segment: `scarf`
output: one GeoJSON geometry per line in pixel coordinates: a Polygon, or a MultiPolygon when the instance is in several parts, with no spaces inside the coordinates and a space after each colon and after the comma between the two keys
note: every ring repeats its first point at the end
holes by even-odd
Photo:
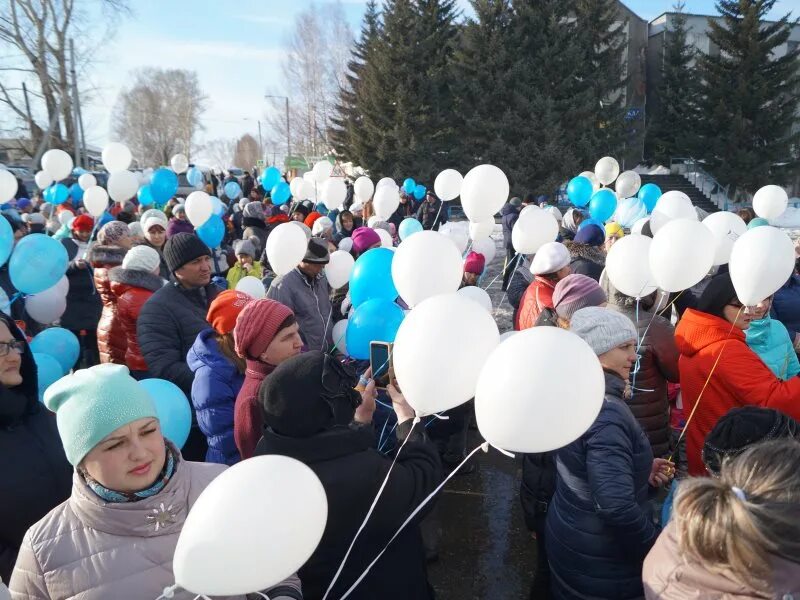
{"type": "Polygon", "coordinates": [[[136,502],[153,496],[161,492],[174,474],[176,467],[176,458],[167,446],[165,465],[155,482],[147,489],[135,492],[118,492],[110,489],[102,485],[83,470],[79,471],[89,488],[99,497],[105,501],[111,503],[125,503],[136,502]]]}

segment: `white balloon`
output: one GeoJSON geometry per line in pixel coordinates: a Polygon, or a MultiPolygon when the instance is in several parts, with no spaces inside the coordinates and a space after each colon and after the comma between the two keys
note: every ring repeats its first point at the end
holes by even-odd
{"type": "Polygon", "coordinates": [[[193,191],[187,198],[185,204],[186,214],[189,221],[196,227],[200,227],[208,221],[213,212],[212,202],[210,197],[205,191],[193,191]]]}
{"type": "Polygon", "coordinates": [[[18,190],[18,183],[15,176],[9,171],[4,169],[0,171],[0,203],[5,203],[14,198],[18,190]]]}
{"type": "Polygon", "coordinates": [[[90,173],[84,173],[79,177],[78,182],[79,186],[85,191],[97,185],[96,177],[90,173]]]}
{"type": "Polygon", "coordinates": [[[461,190],[461,202],[464,212],[470,221],[481,222],[493,217],[503,206],[507,202],[510,189],[508,179],[502,170],[495,166],[487,164],[482,164],[471,169],[464,178],[461,190]]]}
{"type": "Polygon", "coordinates": [[[130,167],[132,160],[132,155],[128,147],[124,144],[117,142],[111,142],[104,147],[101,157],[103,164],[109,173],[126,170],[130,167]]]}
{"type": "Polygon", "coordinates": [[[375,187],[371,179],[365,176],[360,176],[354,183],[354,195],[357,200],[364,203],[370,199],[375,191],[375,187]]]}
{"type": "Polygon", "coordinates": [[[698,217],[689,197],[685,193],[674,190],[663,193],[659,199],[657,204],[650,217],[651,230],[654,235],[669,221],[675,219],[687,219],[697,221],[698,217]]]}
{"type": "Polygon", "coordinates": [[[330,210],[339,209],[344,203],[347,193],[347,188],[343,180],[339,178],[329,178],[322,185],[320,201],[330,210]]]}
{"type": "Polygon", "coordinates": [[[575,334],[557,327],[536,327],[521,331],[498,346],[485,363],[478,379],[475,396],[475,409],[478,427],[484,438],[493,446],[512,452],[535,453],[550,451],[565,446],[579,437],[592,425],[600,411],[605,396],[605,378],[598,359],[588,344],[575,334]],[[564,381],[571,382],[568,406],[564,404],[564,381]],[[519,357],[525,357],[525,368],[520,368],[519,357]]]}
{"type": "Polygon", "coordinates": [[[501,344],[506,340],[512,337],[516,334],[520,332],[518,331],[512,330],[504,333],[500,335],[499,342],[501,344]]]}
{"type": "Polygon", "coordinates": [[[523,254],[534,254],[543,244],[554,241],[558,238],[559,228],[558,222],[552,214],[538,207],[529,206],[519,217],[512,231],[512,243],[516,252],[523,254]]]}
{"type": "Polygon", "coordinates": [[[381,247],[388,248],[394,248],[394,242],[390,233],[384,229],[378,228],[375,230],[381,240],[381,247]]]}
{"type": "Polygon", "coordinates": [[[34,178],[36,184],[39,189],[43,190],[49,186],[53,183],[53,179],[51,175],[46,171],[42,170],[42,171],[37,172],[34,178]]]}
{"type": "Polygon", "coordinates": [[[715,239],[716,247],[715,255],[713,264],[716,266],[725,264],[729,261],[731,252],[734,244],[737,239],[747,231],[747,226],[741,218],[737,214],[726,211],[721,211],[708,215],[702,222],[711,232],[715,239]]]}
{"type": "Polygon", "coordinates": [[[139,185],[138,177],[133,172],[122,170],[110,174],[107,185],[108,193],[112,200],[121,203],[125,202],[136,196],[139,185]]]}
{"type": "Polygon", "coordinates": [[[478,223],[469,222],[469,237],[474,241],[478,241],[489,238],[494,231],[495,225],[494,217],[478,223]]]}
{"type": "Polygon", "coordinates": [[[74,214],[67,210],[65,210],[58,214],[58,218],[59,222],[63,225],[67,225],[75,218],[74,214]]]}
{"type": "Polygon", "coordinates": [[[304,179],[302,191],[302,195],[304,199],[307,199],[315,202],[317,197],[317,189],[316,182],[310,181],[304,179]]]}
{"type": "Polygon", "coordinates": [[[585,177],[591,181],[593,188],[593,192],[600,190],[601,184],[595,173],[592,171],[586,171],[579,174],[579,176],[585,177]]]}
{"type": "Polygon", "coordinates": [[[463,255],[469,243],[469,226],[467,222],[461,221],[459,222],[448,222],[444,224],[439,228],[439,232],[452,240],[461,255],[463,255]]]}
{"type": "Polygon", "coordinates": [[[318,237],[326,231],[333,228],[333,222],[329,217],[323,216],[315,220],[312,227],[312,236],[318,237]]]}
{"type": "Polygon", "coordinates": [[[438,174],[434,182],[434,190],[437,197],[443,201],[451,201],[460,195],[463,182],[463,176],[457,171],[453,169],[446,169],[438,174]]]}
{"type": "Polygon", "coordinates": [[[349,253],[352,250],[353,242],[351,237],[345,237],[340,241],[338,245],[338,249],[349,253]]]}
{"type": "Polygon", "coordinates": [[[329,262],[324,268],[327,279],[332,289],[338,289],[344,286],[349,280],[355,261],[351,254],[342,250],[337,250],[330,254],[329,262]]]}
{"type": "Polygon", "coordinates": [[[372,215],[367,221],[367,227],[374,229],[374,225],[379,222],[383,221],[384,219],[377,215],[372,215]]]}
{"type": "Polygon", "coordinates": [[[758,216],[767,219],[775,219],[779,217],[786,211],[788,204],[788,195],[784,188],[776,185],[767,185],[762,187],[754,194],[753,201],[753,209],[758,216]]]}
{"type": "Polygon", "coordinates": [[[288,273],[302,261],[306,253],[308,243],[304,231],[293,223],[289,222],[278,225],[270,234],[267,240],[266,250],[269,263],[276,274],[281,275],[288,273]]]}
{"type": "Polygon", "coordinates": [[[317,183],[321,184],[325,182],[331,175],[333,170],[333,166],[330,162],[326,160],[322,160],[315,164],[312,170],[314,178],[317,183]]]}
{"type": "Polygon", "coordinates": [[[644,226],[650,221],[650,217],[648,217],[637,220],[632,226],[631,229],[631,234],[642,235],[642,231],[644,226]]]}
{"type": "Polygon", "coordinates": [[[373,201],[373,205],[377,216],[384,221],[389,219],[399,206],[400,202],[399,190],[390,186],[383,186],[375,191],[373,201]]]}
{"type": "Polygon", "coordinates": [[[493,309],[492,301],[488,293],[478,286],[467,286],[458,290],[457,294],[477,303],[481,306],[488,312],[491,314],[493,309]]]}
{"type": "Polygon", "coordinates": [[[612,157],[607,156],[602,158],[596,163],[594,171],[597,179],[601,184],[608,185],[614,182],[620,174],[620,168],[617,160],[612,157]]]}
{"type": "Polygon", "coordinates": [[[375,190],[380,189],[385,186],[390,186],[395,188],[399,187],[395,181],[390,177],[385,177],[378,181],[375,190]]]}
{"type": "Polygon", "coordinates": [[[239,280],[235,288],[236,290],[244,293],[256,299],[261,299],[266,297],[266,290],[261,280],[253,276],[248,275],[239,280]]]}
{"type": "Polygon", "coordinates": [[[48,172],[54,181],[60,181],[70,176],[74,166],[72,158],[67,152],[59,149],[51,149],[44,153],[41,160],[42,169],[48,172]]]}
{"type": "Polygon", "coordinates": [[[685,219],[675,219],[666,223],[654,237],[650,249],[650,269],[656,284],[666,292],[678,292],[696,285],[706,276],[712,267],[716,248],[715,238],[703,224],[695,220],[685,219]]]}
{"type": "Polygon", "coordinates": [[[461,255],[450,239],[440,233],[432,231],[422,231],[406,239],[398,246],[392,264],[392,275],[395,286],[402,299],[410,306],[415,306],[427,298],[440,294],[453,293],[457,291],[462,280],[463,270],[461,255]]]}
{"type": "Polygon", "coordinates": [[[25,300],[25,309],[29,316],[39,323],[47,325],[52,323],[61,317],[66,309],[66,298],[57,284],[38,294],[27,296],[25,300]]]}
{"type": "Polygon", "coordinates": [[[173,171],[177,174],[183,173],[188,169],[189,163],[188,158],[183,154],[175,154],[171,159],[170,164],[173,171]]]}
{"type": "Polygon", "coordinates": [[[306,199],[305,190],[306,190],[305,181],[302,177],[295,177],[290,183],[290,190],[294,201],[302,201],[306,199]]]}
{"type": "Polygon", "coordinates": [[[733,245],[730,257],[729,267],[731,279],[739,301],[747,306],[754,306],[773,294],[784,285],[794,271],[795,253],[792,241],[786,233],[776,227],[762,226],[746,231],[733,245]]]}
{"type": "Polygon", "coordinates": [[[84,206],[92,217],[99,217],[104,213],[108,206],[108,194],[105,189],[99,186],[94,186],[85,191],[83,199],[84,206]]]}
{"type": "Polygon", "coordinates": [[[327,499],[323,486],[312,470],[301,462],[283,455],[255,456],[230,467],[214,479],[198,497],[185,520],[174,554],[173,567],[176,584],[193,593],[211,596],[240,596],[273,586],[297,571],[309,558],[319,543],[326,525],[328,510],[327,499]]]}
{"type": "Polygon", "coordinates": [[[343,319],[334,324],[332,331],[332,340],[338,350],[344,355],[349,356],[346,345],[346,332],[349,321],[348,319],[343,319]]]}
{"type": "Polygon", "coordinates": [[[473,242],[472,251],[483,255],[485,259],[485,264],[488,266],[494,259],[497,251],[495,241],[491,239],[484,239],[473,242]]]}
{"type": "Polygon", "coordinates": [[[649,258],[651,245],[653,241],[650,237],[639,235],[630,235],[617,240],[608,252],[605,265],[605,272],[613,286],[622,293],[628,296],[636,298],[646,297],[655,291],[657,287],[651,271],[649,258]]]}
{"type": "Polygon", "coordinates": [[[629,198],[635,196],[641,187],[641,177],[637,172],[629,170],[621,173],[616,180],[615,185],[615,190],[618,194],[620,198],[629,198]]]}
{"type": "Polygon", "coordinates": [[[69,280],[65,274],[53,287],[57,289],[60,294],[66,296],[69,290],[69,280]]]}
{"type": "Polygon", "coordinates": [[[428,298],[413,309],[406,317],[398,330],[394,345],[393,362],[395,375],[406,399],[419,416],[429,415],[461,405],[474,396],[476,383],[482,366],[499,341],[499,332],[492,316],[476,302],[453,292],[428,298]],[[458,377],[442,377],[442,373],[458,373],[458,377]]]}
{"type": "MultiPolygon", "coordinates": [[[[561,212],[557,207],[553,206],[546,206],[541,209],[551,214],[559,224],[563,220],[563,216],[561,212]]],[[[523,211],[525,210],[530,207],[526,207],[523,211]]],[[[535,205],[530,205],[533,206],[535,205]]]]}

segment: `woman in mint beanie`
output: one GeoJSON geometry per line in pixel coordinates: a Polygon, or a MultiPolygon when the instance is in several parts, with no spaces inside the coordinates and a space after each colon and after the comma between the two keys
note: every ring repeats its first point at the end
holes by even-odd
{"type": "MultiPolygon", "coordinates": [[[[179,450],[163,437],[154,404],[148,393],[123,365],[103,364],[64,377],[46,390],[44,402],[56,414],[57,426],[68,461],[75,467],[71,496],[27,531],[9,584],[12,598],[100,600],[110,598],[158,598],[164,589],[173,584],[172,557],[186,516],[203,489],[227,467],[223,465],[183,461],[179,450]]],[[[296,576],[268,592],[271,599],[302,598],[296,576]]],[[[178,591],[173,598],[188,599],[196,595],[178,591]]]]}

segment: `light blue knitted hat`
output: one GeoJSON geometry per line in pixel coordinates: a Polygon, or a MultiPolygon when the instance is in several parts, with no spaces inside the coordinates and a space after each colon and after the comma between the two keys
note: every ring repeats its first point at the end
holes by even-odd
{"type": "Polygon", "coordinates": [[[74,374],[66,376],[51,385],[44,394],[44,404],[56,414],[58,428],[67,459],[73,466],[77,466],[94,447],[117,428],[142,418],[157,417],[156,409],[150,394],[129,373],[128,368],[122,365],[102,364],[86,369],[78,370],[74,374]]]}

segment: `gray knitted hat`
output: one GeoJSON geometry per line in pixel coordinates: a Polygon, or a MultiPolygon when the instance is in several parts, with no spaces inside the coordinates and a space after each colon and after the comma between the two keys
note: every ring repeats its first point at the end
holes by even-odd
{"type": "Polygon", "coordinates": [[[234,251],[237,256],[242,255],[247,255],[253,257],[255,257],[256,252],[254,244],[249,240],[235,240],[233,244],[234,251]]]}
{"type": "Polygon", "coordinates": [[[574,312],[570,324],[570,330],[588,343],[597,356],[601,355],[616,347],[628,342],[637,340],[637,332],[631,320],[621,313],[603,307],[587,307],[574,312]]]}

